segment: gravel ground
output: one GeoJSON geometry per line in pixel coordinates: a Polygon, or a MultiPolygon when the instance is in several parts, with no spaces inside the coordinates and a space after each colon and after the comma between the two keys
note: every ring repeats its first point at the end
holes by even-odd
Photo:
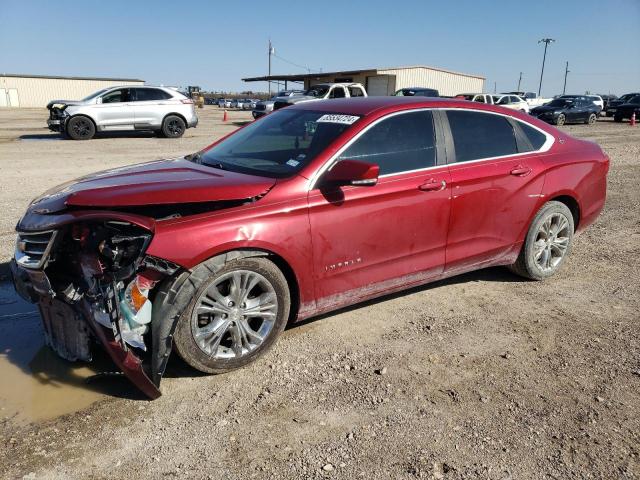
{"type": "MultiPolygon", "coordinates": [[[[164,395],[155,402],[111,397],[82,411],[39,424],[19,425],[9,420],[0,425],[0,470],[5,478],[145,478],[243,479],[354,478],[611,479],[640,477],[640,338],[638,325],[640,302],[640,129],[603,120],[593,127],[582,125],[563,127],[574,135],[598,141],[612,158],[608,202],[598,222],[576,239],[571,256],[558,276],[541,283],[522,281],[503,269],[487,269],[350,308],[287,330],[270,353],[245,369],[220,376],[201,376],[174,360],[163,384],[164,395]]],[[[85,142],[39,140],[44,111],[0,110],[0,167],[2,171],[1,261],[8,259],[13,244],[12,228],[30,198],[49,186],[98,169],[194,151],[234,125],[222,124],[220,111],[214,107],[201,112],[201,125],[178,141],[145,137],[108,138],[85,142]]],[[[230,118],[247,118],[239,112],[230,118]]]]}

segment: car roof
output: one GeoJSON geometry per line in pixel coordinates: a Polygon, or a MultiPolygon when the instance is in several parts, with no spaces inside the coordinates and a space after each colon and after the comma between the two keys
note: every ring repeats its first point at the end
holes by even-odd
{"type": "MultiPolygon", "coordinates": [[[[433,97],[403,96],[370,96],[368,97],[358,97],[334,99],[299,103],[286,108],[288,109],[305,110],[366,116],[377,112],[388,112],[418,108],[462,108],[492,111],[505,114],[505,109],[488,104],[455,99],[433,97]]],[[[509,114],[518,113],[510,110],[509,114]]]]}
{"type": "Polygon", "coordinates": [[[309,89],[318,86],[334,86],[339,85],[347,87],[350,86],[362,86],[362,84],[355,82],[324,82],[316,84],[310,86],[309,89]]]}

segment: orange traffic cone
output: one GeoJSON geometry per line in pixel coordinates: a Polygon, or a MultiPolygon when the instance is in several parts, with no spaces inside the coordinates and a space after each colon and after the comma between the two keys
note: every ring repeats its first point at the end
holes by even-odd
{"type": "Polygon", "coordinates": [[[227,114],[226,108],[224,111],[223,118],[223,122],[227,122],[228,119],[227,114]]]}
{"type": "Polygon", "coordinates": [[[635,126],[636,124],[636,117],[635,112],[634,112],[631,117],[629,125],[631,126],[635,126]]]}

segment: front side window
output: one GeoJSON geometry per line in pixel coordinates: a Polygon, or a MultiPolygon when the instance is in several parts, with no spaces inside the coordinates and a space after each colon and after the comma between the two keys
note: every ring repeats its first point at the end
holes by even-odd
{"type": "Polygon", "coordinates": [[[120,89],[109,92],[102,97],[102,104],[111,103],[116,103],[125,102],[129,100],[129,94],[128,89],[120,89]]]}
{"type": "Polygon", "coordinates": [[[369,129],[340,155],[339,160],[358,160],[379,165],[381,175],[416,170],[434,166],[436,162],[435,140],[432,111],[418,111],[395,115],[382,120],[369,129]]]}
{"type": "Polygon", "coordinates": [[[263,119],[247,126],[197,157],[201,163],[217,168],[273,178],[284,178],[292,176],[320,153],[341,134],[353,124],[359,120],[359,116],[301,110],[281,109],[267,116],[263,119]]]}
{"type": "Polygon", "coordinates": [[[345,96],[345,92],[343,88],[344,87],[334,87],[331,92],[330,94],[330,98],[344,98],[345,96]]]}
{"type": "Polygon", "coordinates": [[[518,153],[516,140],[513,128],[506,118],[498,115],[481,112],[458,110],[448,110],[447,116],[454,143],[456,162],[462,162],[514,154],[518,153]]]}

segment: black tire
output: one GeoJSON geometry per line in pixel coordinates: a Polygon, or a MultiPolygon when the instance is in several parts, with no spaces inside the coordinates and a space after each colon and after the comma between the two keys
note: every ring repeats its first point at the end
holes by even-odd
{"type": "Polygon", "coordinates": [[[561,126],[565,124],[566,122],[566,118],[564,114],[560,114],[556,120],[556,125],[561,126]]]}
{"type": "Polygon", "coordinates": [[[590,125],[594,125],[597,121],[597,115],[593,113],[591,114],[590,114],[586,122],[584,122],[590,125]]]}
{"type": "MultiPolygon", "coordinates": [[[[555,274],[569,255],[572,243],[575,227],[572,213],[566,205],[557,201],[549,201],[538,212],[531,223],[517,261],[508,267],[513,273],[532,280],[543,280],[555,274]],[[568,222],[566,228],[557,232],[562,234],[562,239],[566,238],[566,242],[561,240],[566,246],[561,257],[554,260],[551,268],[542,268],[538,261],[545,259],[536,260],[536,254],[540,249],[540,245],[546,242],[540,235],[544,224],[550,219],[563,218],[568,222]]],[[[548,242],[542,250],[547,250],[550,257],[553,253],[555,248],[559,250],[552,241],[550,247],[548,242]]],[[[550,226],[554,226],[553,221],[550,226]]]]}
{"type": "Polygon", "coordinates": [[[614,121],[619,123],[623,121],[623,120],[622,116],[618,115],[614,115],[614,121]]]}
{"type": "Polygon", "coordinates": [[[90,118],[82,115],[78,115],[71,118],[66,125],[66,132],[69,137],[75,140],[88,140],[94,137],[96,130],[94,123],[90,118]]]}
{"type": "Polygon", "coordinates": [[[178,321],[174,338],[176,350],[183,360],[197,370],[207,373],[224,373],[242,367],[255,360],[272,347],[276,340],[287,324],[291,304],[289,287],[285,277],[278,267],[265,257],[250,257],[231,260],[223,264],[220,269],[211,270],[207,279],[202,283],[188,306],[184,311],[178,321]],[[201,349],[194,337],[192,325],[196,321],[193,316],[194,310],[206,291],[219,279],[232,272],[240,270],[254,272],[265,278],[272,286],[276,296],[278,305],[275,320],[271,329],[258,347],[239,357],[225,358],[214,358],[201,349]]]}
{"type": "Polygon", "coordinates": [[[167,138],[178,138],[182,136],[186,130],[186,124],[182,118],[176,115],[168,115],[163,122],[161,131],[163,136],[167,138]]]}

